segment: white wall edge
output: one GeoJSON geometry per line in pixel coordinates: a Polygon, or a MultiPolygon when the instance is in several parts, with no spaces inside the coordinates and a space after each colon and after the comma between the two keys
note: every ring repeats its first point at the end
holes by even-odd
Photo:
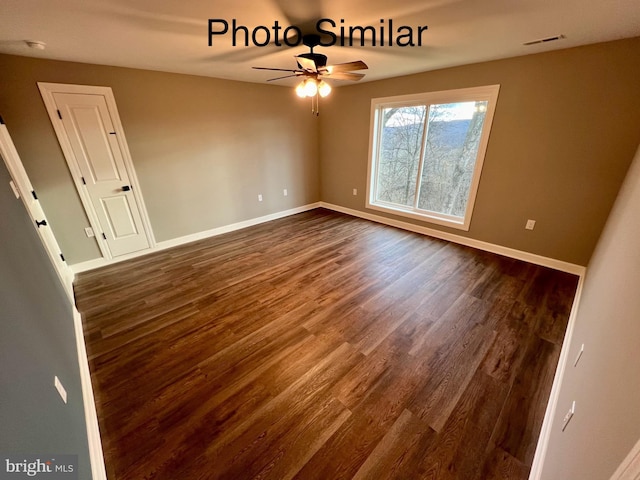
{"type": "Polygon", "coordinates": [[[72,270],[75,274],[95,269],[104,266],[139,257],[177,246],[212,237],[238,230],[263,223],[282,218],[318,208],[321,206],[320,202],[309,204],[247,220],[200,232],[156,243],[155,247],[110,259],[100,258],[87,261],[71,265],[72,270]]]}
{"type": "Polygon", "coordinates": [[[88,359],[86,350],[81,316],[77,309],[73,305],[73,318],[76,340],[84,408],[92,475],[92,480],[107,480],[106,470],[105,466],[97,414],[91,381],[88,359]]]}
{"type": "Polygon", "coordinates": [[[637,480],[640,476],[640,439],[638,441],[627,456],[619,466],[609,480],[637,480]]]}
{"type": "Polygon", "coordinates": [[[554,419],[560,394],[560,389],[566,368],[569,363],[569,353],[584,283],[586,271],[580,276],[568,322],[550,394],[535,452],[529,477],[529,480],[540,480],[549,443],[554,419]]]}
{"type": "Polygon", "coordinates": [[[324,202],[320,202],[321,207],[395,227],[471,247],[538,265],[573,274],[583,276],[586,271],[586,267],[579,265],[519,250],[450,233],[397,220],[390,219],[385,217],[324,202]]]}

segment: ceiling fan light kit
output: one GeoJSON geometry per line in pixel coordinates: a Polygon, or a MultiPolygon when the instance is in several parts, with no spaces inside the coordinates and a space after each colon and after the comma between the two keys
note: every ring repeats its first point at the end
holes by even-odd
{"type": "Polygon", "coordinates": [[[289,74],[267,80],[272,81],[295,77],[305,77],[296,87],[295,92],[299,98],[312,98],[312,113],[319,116],[319,97],[327,97],[333,89],[323,78],[331,78],[339,80],[357,81],[363,79],[364,75],[353,71],[368,69],[367,65],[361,60],[333,65],[327,65],[327,56],[313,51],[314,47],[320,45],[320,37],[316,35],[306,35],[303,39],[304,44],[310,48],[310,52],[295,56],[298,69],[289,69],[262,67],[253,67],[254,69],[287,72],[289,74]]]}
{"type": "Polygon", "coordinates": [[[296,93],[300,98],[304,98],[311,97],[318,95],[323,98],[327,96],[331,93],[332,88],[328,83],[323,80],[318,81],[312,78],[307,78],[300,83],[295,89],[296,93]]]}
{"type": "Polygon", "coordinates": [[[332,90],[331,86],[323,80],[321,80],[318,85],[318,92],[320,96],[324,98],[330,94],[332,90]]]}

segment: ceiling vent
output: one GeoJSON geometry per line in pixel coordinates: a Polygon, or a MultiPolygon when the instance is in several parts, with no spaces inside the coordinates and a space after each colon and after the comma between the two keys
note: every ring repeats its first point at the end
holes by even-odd
{"type": "Polygon", "coordinates": [[[557,35],[544,38],[530,41],[523,43],[524,46],[528,46],[533,45],[545,43],[560,40],[566,38],[564,35],[560,34],[561,35],[557,35]]]}

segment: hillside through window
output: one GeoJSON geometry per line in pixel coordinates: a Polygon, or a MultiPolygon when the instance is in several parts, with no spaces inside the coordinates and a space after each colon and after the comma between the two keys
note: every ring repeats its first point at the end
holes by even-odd
{"type": "Polygon", "coordinates": [[[468,230],[469,226],[499,87],[491,86],[382,99],[374,99],[372,103],[372,126],[368,207],[468,230]]]}

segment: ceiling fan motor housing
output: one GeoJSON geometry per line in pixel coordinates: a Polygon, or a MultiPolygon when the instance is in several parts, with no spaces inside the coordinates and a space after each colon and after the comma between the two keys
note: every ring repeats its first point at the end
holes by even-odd
{"type": "MultiPolygon", "coordinates": [[[[304,53],[297,56],[302,57],[311,60],[316,64],[316,68],[325,67],[327,64],[327,56],[322,54],[316,53],[304,53]]],[[[298,63],[299,68],[303,67],[298,63]]]]}

